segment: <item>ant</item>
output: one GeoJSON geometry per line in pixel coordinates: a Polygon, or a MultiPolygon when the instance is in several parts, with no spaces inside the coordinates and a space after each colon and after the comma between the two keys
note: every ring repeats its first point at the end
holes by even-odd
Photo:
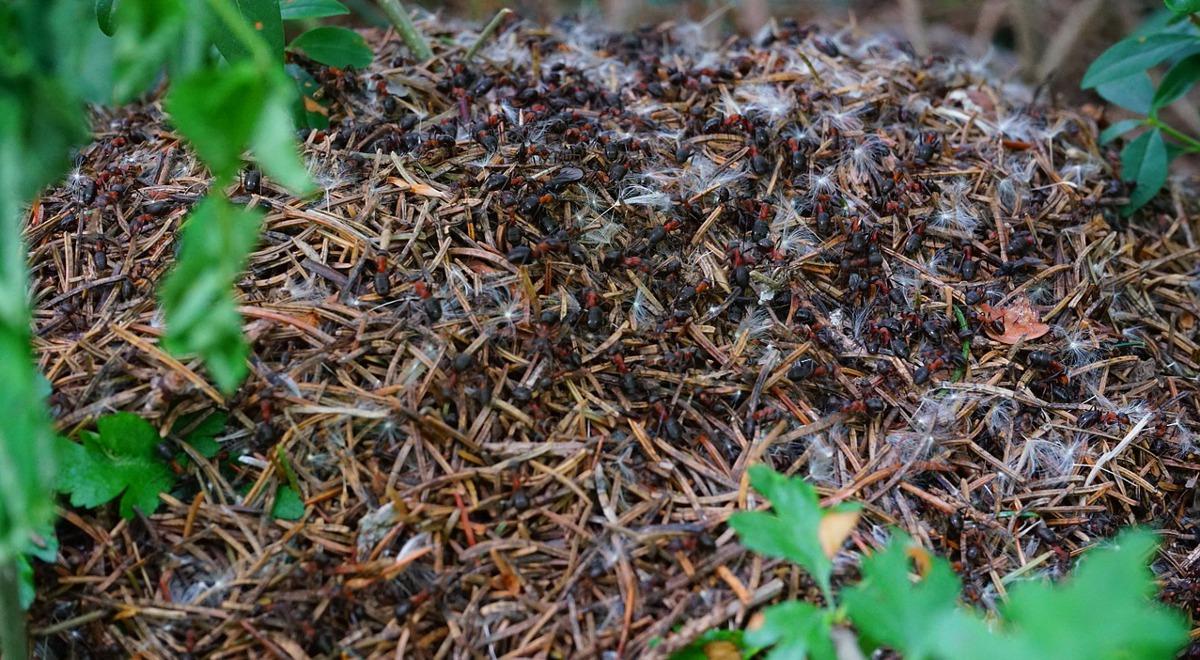
{"type": "Polygon", "coordinates": [[[1067,368],[1060,362],[1047,352],[1037,350],[1029,352],[1028,359],[1030,365],[1037,369],[1051,371],[1052,373],[1047,380],[1057,380],[1060,384],[1064,385],[1068,383],[1067,368]]]}

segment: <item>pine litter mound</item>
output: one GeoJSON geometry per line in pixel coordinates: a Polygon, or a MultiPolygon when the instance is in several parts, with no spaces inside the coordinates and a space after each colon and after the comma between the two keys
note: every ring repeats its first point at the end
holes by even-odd
{"type": "Polygon", "coordinates": [[[736,509],[763,504],[746,486],[745,468],[760,461],[813,480],[828,502],[862,500],[867,510],[838,562],[842,576],[895,525],[957,563],[970,602],[993,604],[1012,580],[1063,574],[1074,556],[1127,523],[1161,528],[1164,598],[1196,614],[1197,247],[1192,209],[1166,194],[1129,222],[1117,213],[1129,192],[1116,178],[1116,150],[1098,145],[1097,118],[1044,106],[967,60],[917,57],[895,40],[783,23],[753,40],[706,41],[698,25],[670,24],[617,35],[576,23],[506,26],[470,65],[462,61],[478,32],[429,24],[437,58],[414,63],[393,33],[368,34],[379,50],[370,71],[336,71],[298,60],[319,82],[330,129],[304,132],[304,154],[324,194],[298,200],[267,181],[231,191],[237,200],[267,209],[266,230],[238,290],[252,348],[252,377],[228,400],[207,384],[201,363],[165,354],[153,291],[171,264],[178,228],[209,179],[171,130],[157,101],[98,116],[96,137],[70,178],[36,203],[29,224],[38,353],[60,429],[69,434],[118,409],[143,415],[173,439],[184,414],[217,409],[230,414],[217,459],[195,461],[155,515],[122,522],[113,508],[63,511],[59,563],[37,565],[40,596],[32,611],[39,655],[66,656],[630,657],[662,656],[710,627],[742,624],[755,607],[783,597],[817,595],[800,570],[746,554],[723,522],[736,509]],[[283,456],[296,471],[307,510],[296,523],[270,517],[283,456]]]}

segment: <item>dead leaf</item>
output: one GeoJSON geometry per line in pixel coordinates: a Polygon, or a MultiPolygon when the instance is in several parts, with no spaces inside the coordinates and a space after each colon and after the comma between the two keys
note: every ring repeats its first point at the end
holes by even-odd
{"type": "Polygon", "coordinates": [[[919,546],[914,545],[907,548],[907,554],[914,564],[918,575],[923,578],[928,574],[932,567],[932,558],[929,552],[925,549],[919,546]]]}
{"type": "Polygon", "coordinates": [[[740,650],[734,643],[724,640],[719,640],[705,644],[703,648],[703,653],[708,660],[739,660],[743,657],[740,650]]]}
{"type": "Polygon", "coordinates": [[[819,523],[818,536],[822,549],[827,556],[832,559],[837,553],[846,539],[855,527],[861,513],[857,511],[832,512],[825,515],[819,523]]]}
{"type": "Polygon", "coordinates": [[[1001,334],[993,333],[989,327],[988,334],[994,340],[1007,344],[1015,344],[1019,342],[1035,339],[1044,335],[1050,330],[1050,326],[1041,322],[1038,314],[1033,308],[1027,297],[1020,297],[1001,310],[993,308],[988,310],[993,319],[1002,319],[1005,331],[1001,334]]]}

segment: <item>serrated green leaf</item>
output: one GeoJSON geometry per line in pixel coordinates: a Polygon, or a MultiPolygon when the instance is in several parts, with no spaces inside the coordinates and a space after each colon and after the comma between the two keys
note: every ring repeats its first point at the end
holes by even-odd
{"type": "Polygon", "coordinates": [[[349,10],[346,6],[336,0],[281,0],[280,7],[283,20],[291,20],[319,18],[348,14],[349,10]]]}
{"type": "Polygon", "coordinates": [[[913,659],[934,657],[939,648],[939,633],[958,617],[957,603],[961,584],[946,559],[931,556],[927,551],[914,545],[908,537],[898,532],[885,548],[863,559],[861,568],[862,582],[842,592],[842,602],[864,640],[875,646],[886,646],[899,651],[907,658],[913,659]],[[928,573],[918,580],[911,579],[912,567],[910,552],[916,553],[929,561],[928,573]]]}
{"type": "Polygon", "coordinates": [[[1197,37],[1186,34],[1160,34],[1130,37],[1119,42],[1108,49],[1095,60],[1086,72],[1082,82],[1083,89],[1092,88],[1105,83],[1123,79],[1153,67],[1169,58],[1183,54],[1197,45],[1197,37]]]}
{"type": "Polygon", "coordinates": [[[252,145],[255,158],[264,171],[295,194],[302,196],[312,191],[313,187],[307,169],[300,158],[295,145],[295,132],[290,109],[293,101],[294,87],[284,82],[275,86],[262,111],[252,139],[252,145]]]}
{"type": "Polygon", "coordinates": [[[730,517],[729,524],[738,533],[742,543],[751,550],[774,557],[791,560],[806,569],[828,596],[832,564],[821,546],[820,529],[822,518],[829,513],[856,510],[855,506],[843,505],[826,511],[821,509],[815,489],[800,478],[788,478],[764,466],[752,466],[749,471],[751,484],[770,500],[773,512],[739,512],[730,517]]]}
{"type": "Polygon", "coordinates": [[[1173,12],[1185,14],[1200,12],[1200,0],[1165,0],[1165,5],[1173,12]]]}
{"type": "Polygon", "coordinates": [[[764,609],[762,625],[745,633],[745,644],[760,648],[770,648],[765,660],[786,660],[794,658],[811,658],[815,660],[834,660],[837,656],[831,635],[832,628],[831,613],[802,601],[787,601],[764,609]]]}
{"type": "Polygon", "coordinates": [[[303,501],[299,494],[288,485],[278,487],[271,513],[272,518],[293,521],[302,519],[305,510],[303,501]]]}
{"type": "Polygon", "coordinates": [[[219,180],[231,180],[240,167],[242,153],[249,143],[259,122],[269,89],[262,83],[261,74],[252,63],[244,61],[219,69],[204,69],[174,83],[166,98],[165,104],[174,124],[192,144],[199,156],[219,180]]]}
{"type": "Polygon", "coordinates": [[[167,349],[177,354],[195,353],[202,357],[211,376],[221,390],[231,394],[247,372],[246,361],[248,350],[241,328],[242,321],[232,296],[232,288],[257,240],[262,218],[261,212],[234,207],[223,199],[210,196],[199,202],[183,228],[179,260],[160,290],[160,298],[167,318],[167,334],[163,342],[167,349]]]}
{"type": "Polygon", "coordinates": [[[135,516],[135,506],[146,515],[153,513],[159,505],[159,494],[170,489],[175,482],[175,475],[154,453],[160,437],[149,423],[129,413],[118,413],[100,418],[97,422],[98,433],[81,433],[82,444],[61,439],[59,452],[64,461],[59,473],[58,488],[69,494],[72,505],[90,508],[102,505],[120,496],[120,514],[127,519],[135,516]]]}
{"type": "Polygon", "coordinates": [[[1154,129],[1146,132],[1126,145],[1121,154],[1123,180],[1132,181],[1136,184],[1128,205],[1122,210],[1127,215],[1144,205],[1154,197],[1167,181],[1168,171],[1168,156],[1163,136],[1160,130],[1154,129]]]}
{"type": "Polygon", "coordinates": [[[1131,76],[1096,86],[1096,91],[1103,98],[1113,104],[1139,114],[1148,114],[1155,94],[1154,84],[1146,72],[1140,72],[1131,76]]]}
{"type": "MultiPolygon", "coordinates": [[[[274,60],[282,61],[284,34],[279,0],[232,0],[246,25],[250,27],[254,35],[262,39],[274,60]]],[[[235,62],[251,59],[251,51],[237,31],[230,29],[222,23],[218,17],[214,17],[215,25],[212,35],[216,46],[228,62],[235,62]]]]}
{"type": "Polygon", "coordinates": [[[1139,119],[1126,119],[1113,124],[1104,130],[1100,135],[1100,140],[1101,144],[1106,144],[1111,142],[1122,135],[1143,125],[1143,121],[1139,119]]]}
{"type": "Polygon", "coordinates": [[[298,36],[289,44],[289,48],[302,51],[313,60],[328,66],[364,68],[372,63],[374,55],[362,36],[349,29],[332,26],[321,26],[308,31],[298,36]]]}
{"type": "Polygon", "coordinates": [[[1154,112],[1172,103],[1185,95],[1200,77],[1200,54],[1195,54],[1176,62],[1168,71],[1161,81],[1152,101],[1151,110],[1154,112]]]}
{"type": "Polygon", "coordinates": [[[1042,582],[1019,583],[1010,588],[1008,601],[1000,607],[1008,631],[1028,644],[1041,657],[1068,660],[1136,658],[1172,658],[1188,641],[1188,625],[1183,617],[1153,600],[1156,589],[1147,561],[1157,544],[1154,535],[1142,530],[1123,531],[1112,543],[1084,555],[1071,577],[1058,585],[1042,582]]]}

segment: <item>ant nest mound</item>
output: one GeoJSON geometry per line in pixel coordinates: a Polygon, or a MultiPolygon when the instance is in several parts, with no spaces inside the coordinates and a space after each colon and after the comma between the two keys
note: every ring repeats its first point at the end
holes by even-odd
{"type": "Polygon", "coordinates": [[[959,562],[969,598],[988,603],[992,580],[1053,549],[1043,568],[1060,572],[1074,552],[1133,520],[1165,526],[1167,597],[1193,598],[1176,583],[1196,560],[1177,537],[1192,524],[1197,310],[1196,246],[1182,202],[1163,198],[1128,222],[1118,213],[1128,194],[1092,117],[1042,107],[964,59],[917,57],[901,43],[782,22],[754,40],[707,41],[699,26],[678,24],[617,35],[578,23],[503,28],[469,63],[462,59],[477,33],[443,33],[427,66],[412,62],[397,39],[382,40],[370,70],[337,71],[299,60],[319,89],[307,105],[329,128],[303,131],[303,153],[323,194],[300,200],[253,172],[233,195],[266,211],[265,232],[239,287],[253,374],[228,400],[206,385],[201,364],[164,353],[153,291],[171,264],[176,231],[209,180],[153,103],[104,116],[72,179],[42,197],[29,227],[39,355],[62,428],[74,428],[113,408],[137,412],[165,428],[185,414],[218,406],[232,411],[217,459],[193,462],[161,513],[123,527],[109,511],[81,512],[60,530],[65,568],[41,567],[58,603],[33,606],[41,626],[118,604],[132,619],[50,634],[44,645],[205,654],[279,639],[315,655],[344,650],[432,655],[649,653],[651,640],[668,638],[660,653],[739,613],[738,598],[768,603],[786,584],[743,553],[723,520],[744,502],[743,470],[757,461],[810,477],[828,497],[870,501],[854,550],[873,545],[894,524],[959,562]],[[268,517],[284,455],[310,508],[303,528],[268,517]],[[193,603],[171,602],[180,561],[211,586],[193,603]],[[187,620],[143,626],[139,608],[187,612],[187,620]]]}

